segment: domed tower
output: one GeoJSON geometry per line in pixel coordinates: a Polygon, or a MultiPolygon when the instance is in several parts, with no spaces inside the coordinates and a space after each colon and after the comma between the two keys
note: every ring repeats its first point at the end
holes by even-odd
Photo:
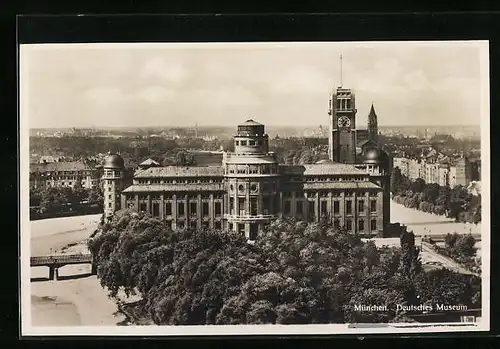
{"type": "Polygon", "coordinates": [[[103,184],[104,206],[104,213],[106,218],[110,218],[113,214],[121,208],[120,199],[123,184],[124,172],[124,159],[119,155],[110,153],[106,158],[103,167],[104,173],[102,178],[103,184]]]}
{"type": "Polygon", "coordinates": [[[224,153],[223,164],[224,169],[225,195],[224,199],[227,229],[244,233],[249,240],[254,240],[261,229],[278,215],[280,211],[278,190],[279,186],[279,170],[277,156],[269,151],[269,140],[263,125],[252,120],[248,120],[238,127],[237,135],[234,136],[234,153],[224,153]]]}
{"type": "Polygon", "coordinates": [[[388,154],[377,146],[369,147],[364,149],[362,162],[366,167],[367,172],[371,175],[371,181],[383,188],[382,199],[382,225],[384,228],[388,226],[390,222],[390,169],[391,171],[390,160],[388,154]]]}

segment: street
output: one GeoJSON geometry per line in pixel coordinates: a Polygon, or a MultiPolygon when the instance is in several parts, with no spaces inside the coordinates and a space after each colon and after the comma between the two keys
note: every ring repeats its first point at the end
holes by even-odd
{"type": "Polygon", "coordinates": [[[402,205],[398,204],[391,200],[390,205],[392,223],[399,223],[407,226],[409,231],[413,231],[417,236],[420,235],[446,234],[455,232],[461,234],[466,234],[470,233],[475,234],[481,234],[481,223],[477,224],[467,223],[458,223],[451,219],[444,216],[440,216],[408,208],[402,205]]]}

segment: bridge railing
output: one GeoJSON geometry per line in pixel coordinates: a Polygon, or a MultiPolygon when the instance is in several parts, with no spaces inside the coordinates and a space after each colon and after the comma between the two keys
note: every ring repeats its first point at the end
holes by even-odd
{"type": "Polygon", "coordinates": [[[92,257],[91,254],[75,254],[71,255],[64,255],[44,256],[30,257],[30,265],[53,264],[76,263],[87,263],[92,261],[92,257]]]}

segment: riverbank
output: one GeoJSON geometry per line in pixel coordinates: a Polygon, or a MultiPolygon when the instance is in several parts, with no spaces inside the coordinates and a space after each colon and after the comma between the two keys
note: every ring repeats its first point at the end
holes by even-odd
{"type": "MultiPolygon", "coordinates": [[[[101,285],[96,276],[90,274],[91,270],[90,265],[68,265],[60,269],[60,280],[47,281],[48,271],[46,267],[32,268],[32,275],[31,290],[32,326],[108,326],[127,325],[131,323],[126,315],[120,311],[117,301],[124,303],[137,301],[137,297],[127,297],[123,294],[119,295],[118,300],[109,298],[108,293],[101,285]]],[[[65,247],[55,252],[59,254],[68,254],[89,253],[85,241],[65,247]]]]}
{"type": "MultiPolygon", "coordinates": [[[[59,272],[61,280],[47,280],[47,267],[32,268],[31,278],[32,326],[96,326],[100,325],[104,326],[115,325],[126,318],[118,312],[118,308],[113,300],[109,299],[106,291],[101,287],[96,275],[90,275],[91,269],[90,265],[70,265],[60,268],[59,272]]],[[[54,252],[58,254],[66,254],[89,253],[85,243],[81,242],[76,244],[70,244],[54,252]]]]}
{"type": "Polygon", "coordinates": [[[74,243],[81,243],[90,237],[92,233],[96,230],[101,219],[102,213],[95,215],[90,215],[70,217],[39,220],[30,222],[30,232],[31,240],[30,244],[31,256],[42,256],[50,254],[60,250],[69,244],[74,243]]]}

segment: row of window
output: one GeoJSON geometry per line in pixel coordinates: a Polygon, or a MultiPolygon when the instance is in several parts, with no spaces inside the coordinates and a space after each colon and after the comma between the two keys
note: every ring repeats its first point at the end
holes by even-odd
{"type": "Polygon", "coordinates": [[[121,175],[121,171],[107,170],[105,170],[104,173],[105,176],[110,176],[119,177],[121,175]]]}
{"type": "MultiPolygon", "coordinates": [[[[245,209],[247,203],[244,198],[238,198],[238,210],[241,216],[247,214],[254,215],[258,215],[257,202],[258,204],[257,198],[250,198],[250,211],[248,214],[245,209]]],[[[370,200],[368,207],[365,200],[358,200],[357,213],[364,213],[368,212],[373,213],[377,213],[377,200],[370,200]]],[[[266,215],[270,212],[272,199],[268,198],[263,198],[262,205],[263,205],[262,210],[266,215]]],[[[353,214],[353,202],[349,200],[345,202],[344,210],[344,214],[349,215],[353,214]]],[[[328,201],[321,200],[319,207],[320,213],[321,215],[328,214],[328,201]]],[[[312,216],[316,215],[316,202],[312,201],[306,201],[308,206],[308,213],[312,216]]],[[[283,212],[286,216],[291,213],[291,201],[283,201],[283,212]]],[[[304,214],[304,208],[303,210],[304,201],[297,201],[295,204],[296,214],[304,214]]],[[[333,201],[333,214],[340,214],[340,201],[333,201]]],[[[234,198],[230,198],[229,207],[231,215],[236,212],[235,207],[235,202],[234,198]]]]}
{"type": "MultiPolygon", "coordinates": [[[[349,231],[353,231],[353,220],[350,218],[344,218],[344,228],[349,231]]],[[[160,217],[159,205],[153,204],[151,213],[153,217],[160,217]]],[[[366,229],[365,224],[365,219],[361,218],[357,220],[358,224],[357,229],[359,231],[363,231],[366,229]]],[[[377,219],[370,219],[370,231],[376,231],[378,226],[377,225],[377,219]]],[[[197,216],[197,207],[191,203],[190,208],[190,216],[197,216]]],[[[170,216],[172,213],[172,206],[168,203],[165,208],[165,216],[170,216]]],[[[182,216],[185,214],[184,209],[184,205],[178,205],[178,216],[182,216]]],[[[202,216],[208,216],[208,204],[202,206],[202,216]]],[[[186,223],[182,220],[177,222],[177,228],[184,229],[186,223]]],[[[221,215],[221,205],[215,205],[215,215],[221,215]]],[[[220,221],[214,221],[214,229],[221,229],[222,226],[220,221]]],[[[340,220],[336,218],[333,222],[335,227],[340,228],[340,220]]],[[[190,226],[196,229],[197,225],[197,221],[195,220],[189,222],[190,226]]],[[[140,211],[147,212],[147,208],[146,204],[141,204],[140,211]]],[[[202,226],[206,227],[210,226],[208,221],[203,221],[202,226]]],[[[232,230],[232,224],[231,222],[228,229],[232,230]]],[[[171,219],[166,221],[172,224],[171,219]]],[[[109,207],[111,207],[111,203],[109,203],[109,207]]]]}
{"type": "MultiPolygon", "coordinates": [[[[344,219],[344,224],[343,228],[347,230],[348,231],[353,231],[353,220],[349,218],[344,219]]],[[[359,231],[365,231],[366,227],[365,226],[365,220],[363,219],[358,219],[358,225],[356,230],[359,231]]],[[[371,219],[370,222],[370,231],[377,231],[378,227],[376,219],[371,219]]],[[[340,222],[338,219],[334,219],[334,225],[336,228],[340,228],[340,222]]]]}
{"type": "Polygon", "coordinates": [[[320,176],[314,177],[308,176],[304,178],[306,182],[332,182],[347,181],[351,182],[352,181],[367,181],[370,179],[367,177],[340,177],[334,176],[336,177],[330,176],[320,176]]]}
{"type": "MultiPolygon", "coordinates": [[[[369,208],[366,200],[357,200],[357,213],[363,213],[367,211],[374,213],[377,212],[377,199],[369,200],[369,208]]],[[[345,200],[345,214],[352,214],[353,208],[353,201],[349,200],[345,200]]],[[[323,214],[327,213],[328,209],[328,201],[324,200],[320,200],[320,213],[323,214]]],[[[285,214],[289,214],[291,211],[291,201],[285,200],[283,203],[283,210],[285,214]]],[[[340,213],[340,201],[334,199],[333,204],[333,213],[340,213]]],[[[303,214],[303,201],[296,201],[296,213],[303,214]]],[[[264,208],[269,208],[272,200],[270,197],[264,197],[262,201],[264,208]]],[[[314,214],[316,202],[314,201],[307,201],[309,206],[309,213],[314,214]]],[[[253,196],[250,200],[251,207],[255,207],[256,210],[258,200],[253,196]]],[[[246,203],[245,198],[238,198],[239,207],[245,207],[246,203]]],[[[229,201],[230,205],[230,210],[233,210],[235,201],[232,196],[229,201]]],[[[193,198],[195,202],[190,202],[191,207],[195,207],[198,203],[197,198],[193,198]]],[[[182,201],[177,203],[180,207],[185,207],[184,206],[186,202],[182,201]]],[[[207,208],[208,212],[208,202],[201,202],[202,206],[207,208]]],[[[220,202],[214,202],[216,208],[223,204],[220,202]]],[[[165,203],[169,208],[172,203],[167,202],[165,203]]],[[[107,198],[111,199],[113,195],[109,194],[107,198]]],[[[144,202],[141,202],[140,205],[148,205],[144,202]]],[[[159,203],[154,202],[153,205],[159,205],[159,203]]],[[[133,205],[133,203],[129,201],[129,205],[133,205]]],[[[158,199],[153,196],[153,200],[158,199]]],[[[178,211],[183,213],[183,209],[178,211]]],[[[193,211],[196,212],[196,207],[193,211]]]]}
{"type": "MultiPolygon", "coordinates": [[[[246,206],[246,198],[238,198],[238,206],[240,215],[246,215],[248,214],[254,216],[259,214],[258,209],[258,201],[256,197],[250,197],[250,212],[246,212],[245,208],[246,206]]],[[[268,197],[262,197],[262,212],[268,215],[271,210],[271,206],[272,198],[268,197]]],[[[235,205],[235,201],[232,196],[229,201],[229,206],[230,214],[234,215],[236,212],[235,205]]]]}
{"type": "Polygon", "coordinates": [[[259,166],[241,165],[240,166],[236,165],[237,166],[228,166],[227,171],[228,173],[233,174],[276,174],[278,173],[278,169],[276,167],[267,165],[263,166],[259,166]]]}
{"type": "MultiPolygon", "coordinates": [[[[315,198],[318,196],[321,198],[336,197],[341,197],[342,193],[338,192],[323,191],[317,192],[288,192],[282,192],[283,198],[292,198],[294,193],[296,198],[304,198],[302,197],[315,198]]],[[[365,197],[367,191],[360,191],[356,192],[352,191],[343,192],[345,197],[352,197],[356,195],[358,197],[365,197]]],[[[140,200],[148,200],[150,196],[152,200],[161,200],[161,195],[146,195],[142,194],[138,196],[140,200]]],[[[176,196],[177,199],[181,199],[198,200],[198,195],[189,195],[181,194],[176,196]]],[[[264,183],[263,186],[263,190],[267,191],[271,189],[276,190],[276,184],[264,183]]],[[[165,193],[163,198],[166,200],[172,200],[175,194],[165,193]]],[[[256,184],[250,184],[250,192],[257,192],[258,188],[256,184]]],[[[203,194],[199,197],[203,200],[210,200],[211,198],[210,194],[203,194]]],[[[224,194],[218,193],[213,195],[213,199],[222,199],[224,194]]],[[[126,194],[126,200],[135,200],[135,195],[126,194]]],[[[244,192],[245,186],[241,184],[237,187],[239,192],[244,192]]],[[[375,192],[368,192],[370,197],[377,197],[379,193],[375,192]]],[[[234,185],[230,185],[230,189],[232,192],[235,190],[234,185]]],[[[111,191],[113,187],[109,187],[108,190],[111,191]]]]}
{"type": "MultiPolygon", "coordinates": [[[[275,184],[277,183],[262,183],[262,185],[263,191],[276,190],[277,185],[275,184]]],[[[258,190],[258,186],[256,183],[252,183],[251,185],[250,183],[250,191],[253,192],[257,192],[258,190]]],[[[246,188],[244,184],[239,184],[238,186],[238,190],[240,193],[244,193],[246,188]]],[[[230,191],[233,192],[235,191],[235,187],[232,183],[230,186],[230,191]]]]}
{"type": "Polygon", "coordinates": [[[263,142],[265,141],[257,140],[236,140],[235,143],[236,146],[260,146],[265,143],[263,142]]]}
{"type": "MultiPolygon", "coordinates": [[[[216,183],[222,183],[222,179],[140,179],[136,180],[137,184],[193,184],[216,183]]],[[[309,177],[309,176],[302,179],[298,177],[293,178],[289,181],[301,182],[305,180],[307,182],[329,182],[352,181],[369,181],[368,177],[309,177]]],[[[259,168],[237,168],[229,167],[228,173],[233,174],[274,174],[278,172],[271,168],[262,168],[262,171],[259,171],[259,168]]]]}
{"type": "Polygon", "coordinates": [[[96,174],[98,172],[86,171],[46,171],[42,172],[36,172],[32,173],[33,175],[36,173],[47,176],[57,177],[78,176],[91,176],[96,174]]]}
{"type": "Polygon", "coordinates": [[[222,183],[222,179],[140,179],[135,181],[138,184],[195,184],[218,183],[222,183]]]}
{"type": "MultiPolygon", "coordinates": [[[[177,194],[163,194],[164,200],[172,200],[175,196],[177,200],[198,200],[199,198],[203,200],[210,200],[211,196],[208,194],[203,194],[199,196],[197,195],[177,194]]],[[[137,196],[139,200],[149,200],[150,197],[152,201],[153,200],[161,200],[161,195],[146,195],[142,194],[137,196]]],[[[125,196],[127,201],[132,201],[136,199],[135,195],[126,194],[125,196]]],[[[212,194],[213,199],[223,199],[223,195],[219,193],[217,194],[212,194]]]]}
{"type": "MultiPolygon", "coordinates": [[[[190,202],[187,206],[185,202],[177,202],[177,216],[198,216],[198,206],[196,202],[190,202]],[[185,211],[187,207],[188,212],[185,211]]],[[[160,203],[152,203],[150,212],[154,218],[160,216],[160,203]]],[[[173,209],[173,203],[166,202],[164,208],[164,215],[168,216],[172,215],[173,209]]],[[[201,216],[209,216],[209,203],[203,202],[201,206],[201,216]]],[[[222,202],[214,202],[214,215],[222,215],[222,202]]],[[[148,212],[148,208],[147,203],[139,203],[139,211],[148,212]]],[[[134,204],[129,202],[129,208],[134,208],[134,204]]]]}
{"type": "Polygon", "coordinates": [[[335,108],[338,110],[347,110],[351,109],[351,99],[347,98],[340,98],[336,100],[335,108]]]}
{"type": "MultiPolygon", "coordinates": [[[[365,200],[359,200],[357,210],[358,213],[364,213],[368,211],[372,213],[377,213],[377,200],[370,200],[369,208],[365,206],[365,200]]],[[[353,213],[353,202],[349,200],[345,202],[345,214],[349,215],[353,213]]],[[[320,214],[328,214],[328,202],[323,200],[324,201],[320,201],[320,214]]],[[[291,214],[291,201],[284,201],[283,210],[284,214],[291,214]]],[[[303,201],[296,201],[296,214],[303,214],[303,201]]],[[[333,201],[333,214],[340,214],[340,201],[333,201]]],[[[316,203],[313,201],[308,201],[310,215],[315,215],[315,207],[316,203]]]]}
{"type": "MultiPolygon", "coordinates": [[[[52,180],[47,180],[45,184],[51,186],[49,185],[71,186],[76,185],[77,182],[70,181],[66,182],[64,181],[60,182],[52,180]]],[[[95,185],[94,181],[89,180],[88,183],[84,180],[80,181],[81,185],[84,186],[87,184],[93,185],[94,183],[95,185]]]]}
{"type": "Polygon", "coordinates": [[[40,176],[44,178],[39,178],[35,176],[32,176],[32,180],[40,179],[45,180],[73,180],[75,181],[80,179],[81,180],[84,178],[91,177],[89,176],[59,176],[47,175],[45,176],[40,176]]]}
{"type": "MultiPolygon", "coordinates": [[[[338,191],[327,191],[311,192],[309,191],[305,193],[303,192],[282,192],[284,198],[291,197],[293,196],[293,193],[295,193],[295,197],[299,198],[304,197],[314,198],[318,196],[325,198],[330,196],[335,197],[341,197],[342,193],[338,191]]],[[[352,196],[364,197],[368,193],[370,197],[377,197],[378,193],[374,191],[367,192],[365,191],[343,191],[345,197],[354,197],[352,196]]]]}

